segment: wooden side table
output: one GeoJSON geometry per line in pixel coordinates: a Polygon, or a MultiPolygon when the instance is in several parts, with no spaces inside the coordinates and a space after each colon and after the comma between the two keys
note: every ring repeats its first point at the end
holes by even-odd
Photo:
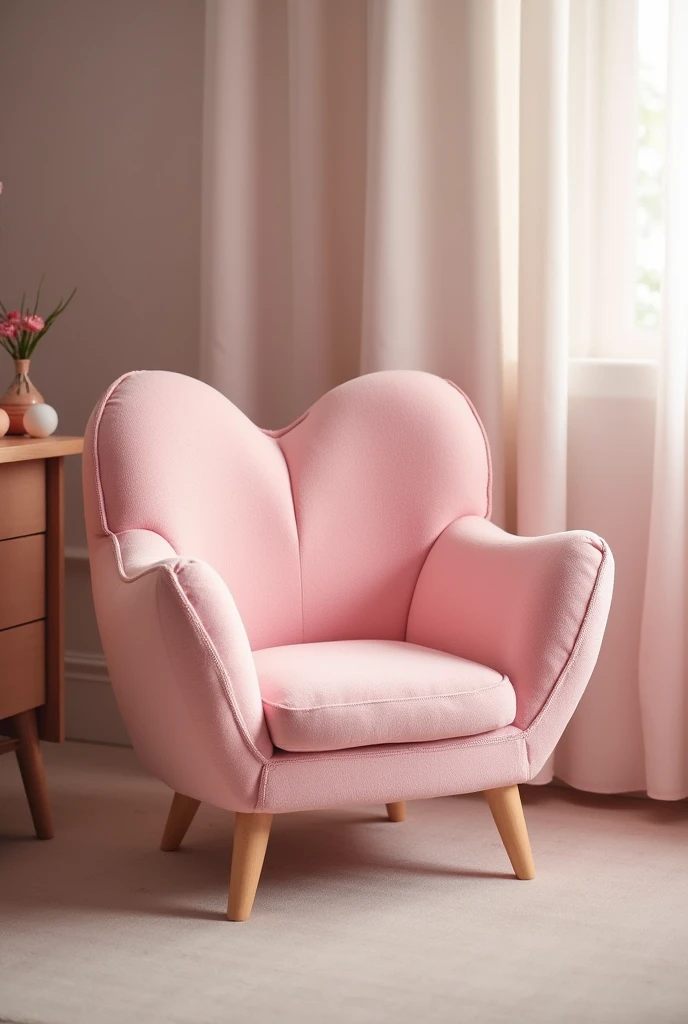
{"type": "Polygon", "coordinates": [[[54,436],[44,439],[9,437],[0,439],[0,754],[15,750],[37,837],[48,840],[54,833],[39,739],[56,742],[64,740],[64,494],[63,473],[64,457],[82,453],[84,438],[54,436]]]}

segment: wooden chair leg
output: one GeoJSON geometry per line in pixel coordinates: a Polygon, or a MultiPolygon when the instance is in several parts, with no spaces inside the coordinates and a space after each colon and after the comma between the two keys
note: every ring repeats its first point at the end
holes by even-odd
{"type": "Polygon", "coordinates": [[[387,803],[386,806],[388,817],[391,822],[403,822],[406,818],[406,805],[404,801],[399,802],[387,803]]]}
{"type": "Polygon", "coordinates": [[[513,785],[485,791],[484,793],[499,833],[516,875],[518,879],[527,880],[535,878],[535,870],[518,785],[513,785]]]}
{"type": "Polygon", "coordinates": [[[50,839],[55,835],[47,790],[45,771],[39,743],[35,711],[30,710],[13,716],[11,720],[14,733],[20,744],[15,751],[37,838],[42,839],[50,839]]]}
{"type": "Polygon", "coordinates": [[[227,918],[231,921],[239,922],[246,921],[251,913],[267,847],[273,814],[257,813],[236,813],[228,899],[227,918]]]}
{"type": "Polygon", "coordinates": [[[176,792],[173,797],[160,846],[162,851],[171,852],[178,850],[200,805],[200,801],[176,792]]]}

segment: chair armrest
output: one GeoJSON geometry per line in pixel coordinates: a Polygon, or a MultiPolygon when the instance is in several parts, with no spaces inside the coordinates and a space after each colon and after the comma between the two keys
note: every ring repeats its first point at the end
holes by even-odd
{"type": "Polygon", "coordinates": [[[518,697],[515,725],[527,732],[533,775],[546,761],[580,699],[594,667],[604,633],[613,589],[613,560],[607,544],[594,534],[578,531],[531,538],[512,536],[482,518],[466,517],[451,524],[432,547],[420,573],[410,607],[407,632],[407,641],[446,651],[492,667],[509,677],[518,697]]]}
{"type": "Polygon", "coordinates": [[[220,575],[205,562],[177,556],[166,540],[150,530],[134,530],[93,540],[90,550],[94,596],[100,632],[117,700],[137,752],[150,769],[177,791],[233,810],[250,811],[256,806],[261,769],[273,750],[264,719],[258,682],[248,639],[232,595],[220,575]]]}

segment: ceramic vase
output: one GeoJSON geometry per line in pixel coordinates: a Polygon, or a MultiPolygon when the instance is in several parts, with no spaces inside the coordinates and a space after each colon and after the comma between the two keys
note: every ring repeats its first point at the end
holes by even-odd
{"type": "Polygon", "coordinates": [[[23,422],[24,413],[29,406],[45,402],[42,395],[32,383],[29,377],[30,359],[19,359],[14,361],[15,369],[15,377],[6,392],[0,397],[0,407],[6,411],[10,420],[8,435],[21,435],[25,434],[23,422]]]}

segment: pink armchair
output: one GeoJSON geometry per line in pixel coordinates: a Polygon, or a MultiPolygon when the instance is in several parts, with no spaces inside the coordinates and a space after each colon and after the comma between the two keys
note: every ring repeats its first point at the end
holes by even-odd
{"type": "Polygon", "coordinates": [[[175,791],[161,848],[177,850],[201,800],[236,813],[227,917],[244,921],[251,913],[273,814],[351,804],[386,803],[391,821],[404,820],[405,801],[484,790],[517,877],[535,876],[517,784],[531,780],[549,756],[583,693],[597,657],[611,601],[614,560],[599,537],[580,531],[537,538],[513,537],[490,523],[490,457],[484,431],[470,402],[456,387],[433,375],[405,370],[363,376],[332,390],[291,426],[277,432],[261,431],[216,390],[185,376],[155,371],[126,374],[107,391],[90,418],[84,453],[84,495],[95,607],[112,683],[133,744],[147,767],[175,791]]]}

